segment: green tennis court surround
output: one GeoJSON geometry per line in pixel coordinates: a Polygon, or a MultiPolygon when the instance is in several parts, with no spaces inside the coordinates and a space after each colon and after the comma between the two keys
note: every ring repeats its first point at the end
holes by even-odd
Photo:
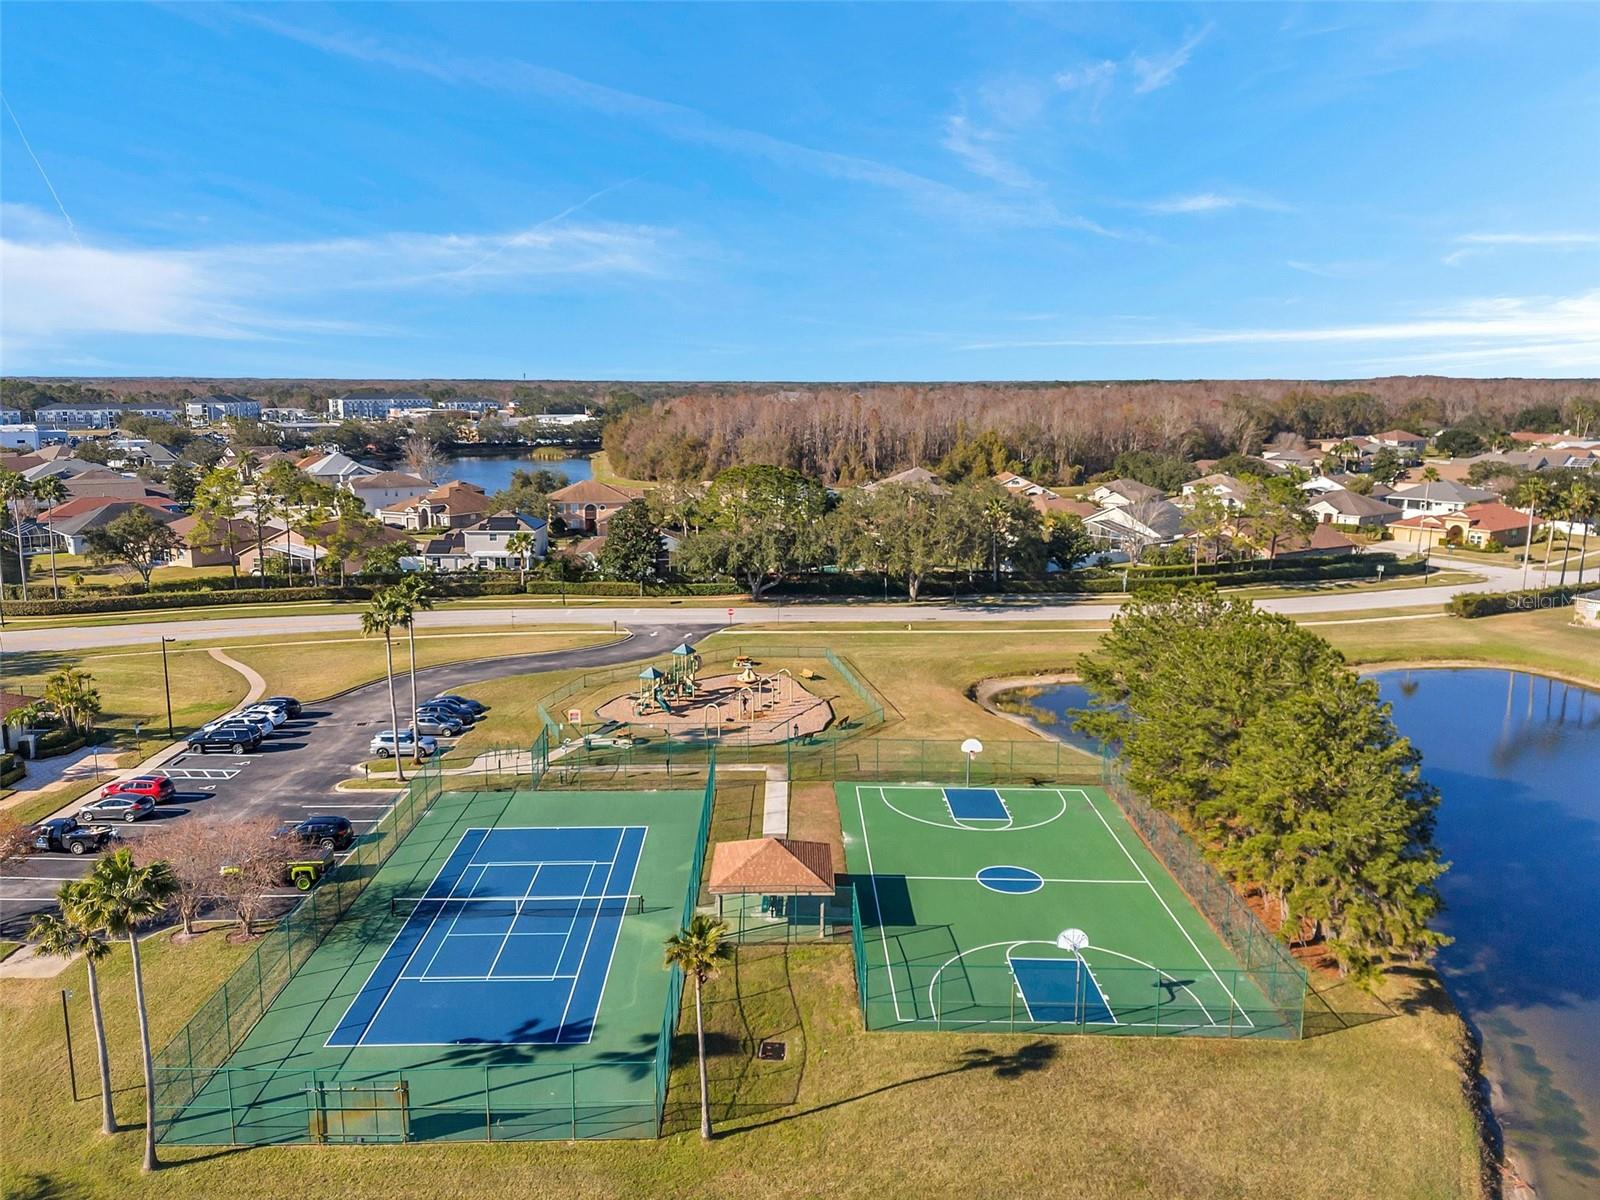
{"type": "Polygon", "coordinates": [[[430,792],[384,825],[385,855],[365,858],[341,907],[321,888],[299,904],[157,1059],[157,1120],[167,1143],[200,1144],[657,1137],[682,986],[681,974],[662,968],[662,942],[685,922],[696,901],[714,790],[714,770],[702,790],[646,792],[430,792]]]}
{"type": "Polygon", "coordinates": [[[1094,788],[838,784],[837,791],[848,865],[858,896],[855,948],[861,1002],[869,1029],[980,1030],[1286,1038],[1300,1037],[1305,974],[1269,937],[1238,954],[1239,939],[1210,924],[1105,791],[1094,788]]]}

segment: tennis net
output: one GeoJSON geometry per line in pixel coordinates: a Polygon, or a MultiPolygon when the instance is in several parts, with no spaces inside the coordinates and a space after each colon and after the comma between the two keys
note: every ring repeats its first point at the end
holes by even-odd
{"type": "Polygon", "coordinates": [[[621,894],[438,897],[390,897],[390,915],[410,918],[416,914],[425,917],[514,918],[523,916],[588,917],[635,915],[644,912],[644,898],[641,893],[621,894]]]}

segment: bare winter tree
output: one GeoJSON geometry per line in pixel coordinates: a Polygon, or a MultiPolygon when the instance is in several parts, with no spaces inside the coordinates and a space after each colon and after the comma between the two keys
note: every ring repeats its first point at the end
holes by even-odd
{"type": "Polygon", "coordinates": [[[227,823],[224,828],[227,841],[225,862],[220,872],[222,900],[236,917],[242,938],[255,936],[255,926],[269,901],[267,893],[282,889],[286,864],[294,853],[292,845],[274,837],[278,822],[271,818],[253,818],[227,823]]]}
{"type": "Polygon", "coordinates": [[[444,457],[438,444],[421,430],[412,433],[407,439],[404,448],[405,459],[412,472],[432,483],[436,483],[443,469],[444,457]]]}
{"type": "Polygon", "coordinates": [[[167,863],[178,886],[171,903],[184,934],[193,935],[195,922],[204,909],[216,902],[226,890],[222,869],[231,862],[234,824],[213,817],[165,822],[145,832],[132,846],[136,862],[141,866],[160,861],[167,863]]]}

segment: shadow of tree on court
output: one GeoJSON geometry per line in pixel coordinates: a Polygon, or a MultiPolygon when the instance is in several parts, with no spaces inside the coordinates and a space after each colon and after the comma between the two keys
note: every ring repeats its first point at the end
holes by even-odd
{"type": "Polygon", "coordinates": [[[953,1075],[986,1070],[1001,1079],[1017,1079],[1044,1069],[1051,1065],[1059,1054],[1059,1047],[1051,1041],[1040,1040],[1025,1044],[1013,1051],[997,1052],[985,1047],[975,1047],[961,1052],[958,1060],[948,1067],[890,1083],[860,1093],[766,1120],[753,1122],[728,1131],[726,1136],[784,1123],[841,1107],[906,1087],[953,1075]]]}

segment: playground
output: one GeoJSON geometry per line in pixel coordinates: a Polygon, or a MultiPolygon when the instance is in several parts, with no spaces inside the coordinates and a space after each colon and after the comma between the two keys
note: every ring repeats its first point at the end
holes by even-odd
{"type": "Polygon", "coordinates": [[[835,717],[829,700],[810,691],[789,667],[763,671],[760,661],[744,654],[733,659],[733,671],[701,676],[702,658],[692,647],[684,644],[673,649],[663,670],[651,664],[639,673],[635,688],[604,701],[595,711],[596,718],[610,725],[652,729],[681,741],[715,741],[735,735],[744,744],[771,744],[818,734],[830,725],[835,717]]]}

